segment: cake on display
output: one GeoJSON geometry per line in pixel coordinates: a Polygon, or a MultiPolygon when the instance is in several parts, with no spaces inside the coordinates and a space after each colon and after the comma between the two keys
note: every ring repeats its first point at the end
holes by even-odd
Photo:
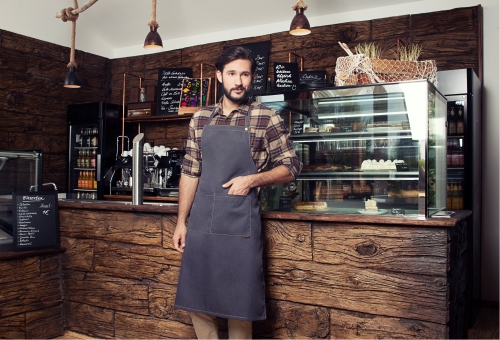
{"type": "Polygon", "coordinates": [[[372,199],[369,199],[365,201],[365,211],[368,212],[378,212],[377,202],[376,201],[372,199]]]}
{"type": "Polygon", "coordinates": [[[380,159],[379,161],[375,160],[367,159],[369,160],[364,160],[361,165],[361,171],[397,171],[397,169],[396,165],[399,164],[403,164],[406,163],[402,160],[397,160],[397,159],[393,161],[380,159]]]}

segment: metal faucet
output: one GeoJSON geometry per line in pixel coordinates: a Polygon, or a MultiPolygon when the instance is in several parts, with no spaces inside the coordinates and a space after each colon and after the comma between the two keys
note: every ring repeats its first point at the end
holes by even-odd
{"type": "MultiPolygon", "coordinates": [[[[54,191],[57,191],[58,189],[55,183],[51,182],[47,182],[49,183],[43,183],[42,186],[52,185],[54,189],[54,191]]],[[[30,192],[34,189],[38,187],[37,185],[31,185],[29,190],[30,192]]]]}
{"type": "Polygon", "coordinates": [[[144,165],[143,154],[144,133],[140,133],[133,139],[132,164],[132,205],[143,205],[143,169],[144,165]]]}

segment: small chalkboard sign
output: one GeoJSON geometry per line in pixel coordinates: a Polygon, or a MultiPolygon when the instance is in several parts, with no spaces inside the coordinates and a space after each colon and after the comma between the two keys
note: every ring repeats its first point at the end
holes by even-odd
{"type": "Polygon", "coordinates": [[[297,63],[274,63],[275,81],[275,92],[291,91],[299,90],[299,71],[297,63]]]}
{"type": "Polygon", "coordinates": [[[300,84],[321,83],[325,83],[326,81],[326,71],[299,71],[299,78],[300,84]]]}
{"type": "Polygon", "coordinates": [[[281,196],[279,198],[279,210],[282,211],[291,211],[293,202],[293,197],[281,196]]]}
{"type": "Polygon", "coordinates": [[[158,85],[157,106],[156,115],[164,115],[177,114],[179,108],[180,100],[179,101],[182,85],[182,79],[192,77],[192,68],[160,68],[158,71],[158,85]]]}
{"type": "Polygon", "coordinates": [[[210,96],[210,90],[211,78],[204,78],[202,82],[200,78],[186,78],[182,80],[182,85],[180,93],[180,101],[179,114],[193,113],[202,107],[208,105],[208,99],[210,96]]]}
{"type": "Polygon", "coordinates": [[[292,129],[291,134],[294,135],[302,134],[304,130],[304,119],[299,119],[301,120],[297,120],[293,121],[292,125],[292,129]]]}
{"type": "Polygon", "coordinates": [[[13,231],[14,251],[33,250],[53,248],[60,248],[58,205],[58,199],[57,192],[13,192],[13,231]]]}
{"type": "Polygon", "coordinates": [[[340,132],[353,132],[353,126],[351,125],[344,125],[340,126],[340,132]]]}
{"type": "MultiPolygon", "coordinates": [[[[252,95],[258,95],[266,93],[267,80],[268,74],[269,59],[269,55],[270,41],[263,41],[265,42],[260,42],[244,44],[240,45],[242,46],[250,50],[250,51],[254,57],[256,64],[255,76],[252,85],[252,95]]],[[[222,94],[222,90],[218,92],[222,94]]],[[[223,49],[229,48],[228,46],[223,49]]]]}

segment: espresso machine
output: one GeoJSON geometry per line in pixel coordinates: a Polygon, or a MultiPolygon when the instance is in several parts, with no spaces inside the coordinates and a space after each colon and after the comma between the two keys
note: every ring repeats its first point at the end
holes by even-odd
{"type": "MultiPolygon", "coordinates": [[[[178,197],[178,187],[180,178],[184,152],[175,148],[171,149],[163,146],[157,147],[152,143],[145,143],[142,154],[143,160],[143,195],[148,196],[178,197]]],[[[132,192],[132,177],[133,150],[128,150],[117,156],[112,176],[110,176],[110,182],[111,194],[127,194],[132,192]]]]}

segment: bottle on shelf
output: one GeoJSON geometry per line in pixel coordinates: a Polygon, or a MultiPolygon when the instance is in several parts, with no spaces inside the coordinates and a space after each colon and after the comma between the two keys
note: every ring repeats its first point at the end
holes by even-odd
{"type": "Polygon", "coordinates": [[[267,79],[267,83],[266,92],[268,93],[273,92],[271,78],[269,78],[267,79]]]}
{"type": "Polygon", "coordinates": [[[83,181],[83,174],[81,170],[79,173],[77,185],[77,188],[81,189],[83,186],[82,179],[83,181]]]}
{"type": "Polygon", "coordinates": [[[451,182],[447,182],[447,200],[446,209],[452,209],[452,192],[451,187],[452,189],[452,184],[451,182]]]}
{"type": "Polygon", "coordinates": [[[91,168],[95,169],[96,165],[96,150],[93,150],[92,152],[90,166],[91,168]]]}
{"type": "Polygon", "coordinates": [[[458,187],[457,182],[453,182],[452,185],[452,209],[454,210],[458,210],[459,208],[459,204],[458,187]]]}
{"type": "Polygon", "coordinates": [[[448,134],[449,136],[453,136],[456,135],[457,131],[456,116],[455,107],[452,107],[448,115],[448,134]]]}
{"type": "Polygon", "coordinates": [[[92,128],[91,147],[97,147],[98,143],[98,131],[97,127],[96,127],[92,128]]]}
{"type": "Polygon", "coordinates": [[[464,108],[460,107],[458,108],[458,112],[456,120],[456,134],[459,135],[463,135],[464,133],[464,124],[463,109],[464,108]]]}
{"type": "Polygon", "coordinates": [[[97,180],[95,176],[95,171],[93,174],[93,189],[97,189],[97,180]]]}
{"type": "Polygon", "coordinates": [[[457,190],[458,202],[457,209],[461,210],[464,209],[464,203],[463,187],[462,182],[459,182],[457,190]]]}

